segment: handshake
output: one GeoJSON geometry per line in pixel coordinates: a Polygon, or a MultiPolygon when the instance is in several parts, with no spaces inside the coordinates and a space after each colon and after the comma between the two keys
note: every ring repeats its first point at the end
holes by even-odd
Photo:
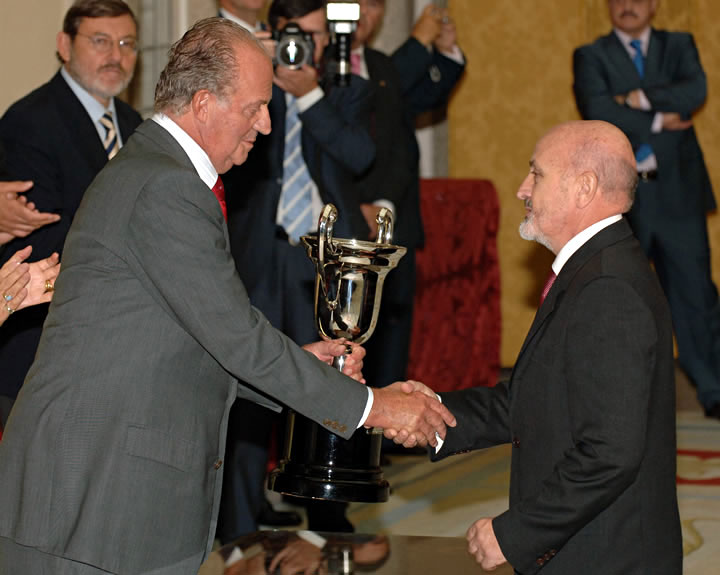
{"type": "MultiPolygon", "coordinates": [[[[456,421],[451,412],[438,400],[438,396],[428,387],[419,382],[410,380],[405,382],[396,382],[384,388],[373,388],[373,404],[364,426],[382,428],[384,436],[407,448],[431,446],[436,447],[438,438],[445,439],[447,426],[455,427],[456,421]]],[[[323,362],[330,364],[334,357],[345,353],[348,345],[352,349],[345,362],[343,373],[360,382],[365,383],[362,375],[363,359],[366,351],[360,346],[344,339],[321,341],[305,345],[304,349],[310,352],[323,362]]]]}
{"type": "Polygon", "coordinates": [[[366,427],[382,427],[384,436],[407,448],[430,445],[436,447],[438,438],[445,439],[447,426],[455,427],[456,421],[453,415],[438,399],[437,395],[429,388],[422,383],[410,380],[405,382],[397,382],[385,388],[373,388],[374,399],[372,408],[365,423],[366,427]]]}

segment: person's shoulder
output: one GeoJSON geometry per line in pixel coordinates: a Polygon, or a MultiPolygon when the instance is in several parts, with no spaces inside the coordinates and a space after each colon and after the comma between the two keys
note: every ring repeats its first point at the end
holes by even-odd
{"type": "Polygon", "coordinates": [[[651,38],[662,41],[668,46],[672,46],[676,45],[683,46],[694,43],[693,35],[691,33],[684,31],[673,31],[661,29],[653,29],[651,38]]]}
{"type": "Polygon", "coordinates": [[[45,115],[51,108],[56,96],[56,89],[53,80],[50,81],[36,88],[12,104],[4,114],[4,118],[14,117],[15,118],[22,117],[35,118],[38,114],[45,115]]]}

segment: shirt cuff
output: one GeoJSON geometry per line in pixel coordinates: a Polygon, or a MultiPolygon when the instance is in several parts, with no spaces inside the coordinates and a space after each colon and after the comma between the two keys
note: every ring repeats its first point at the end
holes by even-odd
{"type": "Polygon", "coordinates": [[[652,109],[652,106],[649,100],[645,94],[643,90],[639,90],[639,94],[638,101],[639,107],[641,110],[648,111],[652,109]]]}
{"type": "Polygon", "coordinates": [[[302,539],[314,545],[320,549],[322,549],[326,543],[326,539],[318,534],[312,531],[304,530],[297,530],[297,536],[302,539]]]}
{"type": "Polygon", "coordinates": [[[298,113],[303,113],[324,97],[324,92],[320,86],[316,86],[315,88],[306,94],[296,99],[297,104],[298,108],[298,113]]]}
{"type": "Polygon", "coordinates": [[[365,386],[368,392],[368,398],[365,409],[362,416],[360,421],[357,426],[358,429],[363,426],[369,415],[373,405],[374,397],[372,390],[369,386],[365,386]]]}
{"type": "Polygon", "coordinates": [[[452,51],[442,51],[438,50],[439,53],[448,58],[461,65],[465,65],[465,60],[464,56],[462,52],[456,43],[453,47],[452,51]]]}
{"type": "Polygon", "coordinates": [[[372,203],[377,206],[384,207],[391,211],[393,216],[393,225],[397,220],[397,213],[395,210],[395,206],[392,201],[385,199],[381,198],[373,201],[372,203]]]}
{"type": "Polygon", "coordinates": [[[654,117],[651,127],[651,133],[655,133],[654,134],[662,132],[663,124],[663,112],[657,112],[654,117]]]}

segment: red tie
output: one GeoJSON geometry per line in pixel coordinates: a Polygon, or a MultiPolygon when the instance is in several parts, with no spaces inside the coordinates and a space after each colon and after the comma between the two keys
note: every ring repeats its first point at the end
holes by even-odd
{"type": "Polygon", "coordinates": [[[361,73],[362,58],[361,54],[357,53],[351,53],[350,56],[351,68],[351,72],[356,75],[360,75],[361,73]]]}
{"type": "Polygon", "coordinates": [[[223,183],[219,175],[218,176],[217,180],[212,190],[218,200],[225,220],[227,221],[227,211],[225,197],[225,191],[223,183]]]}
{"type": "Polygon", "coordinates": [[[551,270],[550,274],[547,279],[541,294],[540,303],[542,305],[554,282],[556,278],[556,274],[551,270]]]}

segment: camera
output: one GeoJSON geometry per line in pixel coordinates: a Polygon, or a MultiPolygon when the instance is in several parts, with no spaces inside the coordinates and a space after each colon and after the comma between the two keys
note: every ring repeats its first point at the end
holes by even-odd
{"type": "Polygon", "coordinates": [[[360,17],[360,5],[356,2],[328,2],[326,10],[327,19],[330,33],[331,56],[330,54],[331,67],[333,71],[335,85],[347,85],[351,74],[350,55],[352,35],[357,27],[357,23],[360,17]]]}
{"type": "Polygon", "coordinates": [[[304,64],[313,65],[315,45],[311,34],[304,31],[296,23],[290,22],[282,30],[274,30],[272,33],[272,39],[276,41],[276,47],[274,63],[279,66],[294,70],[301,68],[304,64]]]}

